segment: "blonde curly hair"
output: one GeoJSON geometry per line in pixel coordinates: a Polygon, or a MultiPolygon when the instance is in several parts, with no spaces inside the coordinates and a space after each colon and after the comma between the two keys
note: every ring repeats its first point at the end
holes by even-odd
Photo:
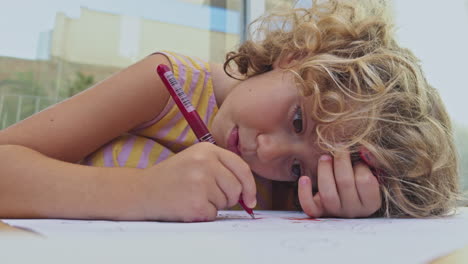
{"type": "Polygon", "coordinates": [[[257,27],[254,33],[259,39],[243,42],[238,49],[227,54],[224,68],[227,74],[231,75],[233,63],[239,73],[247,78],[271,70],[276,61],[288,62],[287,58],[295,58],[294,63],[284,63],[280,66],[294,72],[299,90],[310,102],[310,114],[316,123],[316,135],[319,146],[332,154],[345,148],[355,154],[364,147],[371,152],[375,160],[373,166],[379,173],[380,188],[383,201],[381,208],[376,214],[391,217],[425,217],[447,214],[454,208],[459,197],[457,157],[453,142],[451,123],[437,90],[430,86],[424,76],[418,60],[411,51],[399,46],[394,38],[393,26],[389,15],[387,3],[383,1],[331,1],[312,1],[312,8],[291,8],[285,11],[277,11],[266,15],[253,22],[257,27]]]}

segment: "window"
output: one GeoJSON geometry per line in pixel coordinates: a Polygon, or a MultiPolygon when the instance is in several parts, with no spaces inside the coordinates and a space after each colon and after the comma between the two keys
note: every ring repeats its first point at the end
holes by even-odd
{"type": "Polygon", "coordinates": [[[3,6],[0,12],[0,30],[3,42],[0,46],[0,129],[15,123],[55,103],[73,95],[87,88],[123,68],[158,50],[170,50],[216,62],[223,62],[226,52],[236,47],[241,39],[244,1],[238,0],[190,0],[168,1],[160,0],[140,1],[136,5],[134,1],[79,0],[60,1],[56,0],[48,0],[35,3],[27,2],[28,8],[24,8],[22,1],[11,1],[3,6]]]}

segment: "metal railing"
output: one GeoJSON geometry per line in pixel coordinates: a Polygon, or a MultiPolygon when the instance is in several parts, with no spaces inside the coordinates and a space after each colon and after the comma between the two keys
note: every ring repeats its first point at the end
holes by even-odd
{"type": "Polygon", "coordinates": [[[22,94],[0,94],[0,129],[5,128],[26,118],[31,115],[40,111],[62,100],[62,98],[43,96],[28,95],[22,94]]]}

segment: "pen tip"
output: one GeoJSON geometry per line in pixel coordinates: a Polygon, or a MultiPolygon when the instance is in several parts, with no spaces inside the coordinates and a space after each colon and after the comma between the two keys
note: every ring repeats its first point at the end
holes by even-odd
{"type": "Polygon", "coordinates": [[[253,213],[252,213],[249,215],[253,218],[251,219],[255,219],[255,217],[253,213]]]}

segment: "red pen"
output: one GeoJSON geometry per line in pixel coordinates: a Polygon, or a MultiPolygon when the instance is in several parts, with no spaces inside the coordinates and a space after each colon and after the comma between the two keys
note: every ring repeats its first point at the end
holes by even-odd
{"type": "MultiPolygon", "coordinates": [[[[164,64],[160,64],[157,68],[157,72],[170,94],[173,99],[185,118],[197,137],[199,141],[204,141],[216,144],[215,140],[210,133],[208,129],[200,117],[198,113],[191,103],[189,99],[176,79],[174,75],[168,66],[164,64]]],[[[241,198],[239,201],[239,203],[246,212],[255,220],[255,217],[252,209],[246,206],[241,198]]]]}

